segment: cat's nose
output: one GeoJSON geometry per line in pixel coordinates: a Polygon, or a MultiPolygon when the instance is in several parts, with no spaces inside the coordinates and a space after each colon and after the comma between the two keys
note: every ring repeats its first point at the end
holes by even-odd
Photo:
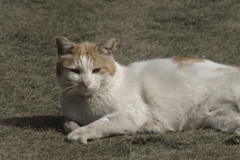
{"type": "Polygon", "coordinates": [[[83,81],[82,83],[83,87],[87,89],[91,83],[90,81],[85,81],[87,82],[83,81]]]}

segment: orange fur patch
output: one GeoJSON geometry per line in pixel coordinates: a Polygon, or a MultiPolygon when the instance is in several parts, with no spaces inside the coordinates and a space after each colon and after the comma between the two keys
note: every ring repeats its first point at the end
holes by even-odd
{"type": "Polygon", "coordinates": [[[176,63],[178,63],[182,65],[191,65],[195,63],[202,62],[206,61],[203,59],[196,59],[184,57],[173,57],[172,60],[176,63]]]}
{"type": "Polygon", "coordinates": [[[80,44],[75,44],[74,48],[72,49],[72,53],[74,54],[69,54],[61,56],[60,57],[57,63],[57,75],[61,75],[64,69],[68,69],[70,65],[79,60],[81,61],[80,57],[83,56],[84,56],[88,59],[93,60],[94,68],[101,68],[100,72],[96,73],[98,74],[109,75],[114,75],[116,71],[116,67],[112,56],[101,54],[98,48],[99,44],[91,43],[78,43],[80,44]]]}
{"type": "Polygon", "coordinates": [[[233,66],[231,67],[235,68],[240,71],[240,67],[236,66],[233,66]]]}

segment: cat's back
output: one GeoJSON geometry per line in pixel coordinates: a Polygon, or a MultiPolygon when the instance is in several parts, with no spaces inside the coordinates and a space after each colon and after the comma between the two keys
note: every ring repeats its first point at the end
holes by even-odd
{"type": "Polygon", "coordinates": [[[189,98],[190,99],[196,99],[195,102],[200,102],[205,97],[200,97],[203,95],[210,95],[214,92],[218,90],[224,89],[224,87],[230,87],[235,86],[240,83],[240,70],[236,67],[224,65],[207,60],[203,59],[194,59],[179,57],[173,57],[175,58],[157,59],[146,61],[133,63],[129,66],[129,70],[130,76],[134,77],[134,82],[139,86],[141,93],[148,100],[146,101],[156,102],[160,100],[169,101],[165,103],[175,102],[181,104],[184,98],[187,102],[189,98]]]}
{"type": "Polygon", "coordinates": [[[226,76],[230,78],[235,77],[239,77],[240,73],[239,67],[235,67],[221,64],[208,60],[204,59],[196,59],[181,57],[175,57],[171,58],[161,59],[156,59],[145,61],[139,62],[135,62],[128,66],[131,73],[132,74],[139,79],[154,79],[154,78],[163,80],[166,79],[174,79],[181,80],[179,79],[185,80],[193,78],[193,79],[197,78],[203,80],[215,79],[217,77],[226,76]]]}

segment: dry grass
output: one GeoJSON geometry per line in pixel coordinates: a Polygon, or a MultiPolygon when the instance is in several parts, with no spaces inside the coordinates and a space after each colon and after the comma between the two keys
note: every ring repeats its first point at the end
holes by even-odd
{"type": "Polygon", "coordinates": [[[55,37],[62,35],[76,42],[86,41],[97,42],[115,37],[118,41],[118,46],[115,58],[119,63],[126,64],[135,61],[160,57],[185,56],[196,58],[206,58],[225,64],[236,65],[240,64],[240,2],[236,0],[160,0],[123,1],[103,0],[65,0],[26,0],[22,1],[8,0],[2,0],[0,6],[1,13],[0,20],[0,102],[0,159],[121,159],[239,159],[240,146],[226,141],[231,135],[211,130],[201,130],[176,133],[152,134],[118,136],[92,141],[88,145],[70,144],[63,141],[64,136],[61,130],[62,120],[61,113],[58,108],[59,104],[59,89],[55,80],[55,70],[56,54],[55,37]]]}

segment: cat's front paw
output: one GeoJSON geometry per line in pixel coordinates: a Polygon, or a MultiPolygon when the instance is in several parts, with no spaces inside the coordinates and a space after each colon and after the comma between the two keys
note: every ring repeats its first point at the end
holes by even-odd
{"type": "Polygon", "coordinates": [[[79,128],[75,130],[71,132],[71,133],[66,136],[64,140],[68,142],[75,143],[79,142],[77,143],[87,144],[87,139],[86,130],[83,128],[79,128]]]}

